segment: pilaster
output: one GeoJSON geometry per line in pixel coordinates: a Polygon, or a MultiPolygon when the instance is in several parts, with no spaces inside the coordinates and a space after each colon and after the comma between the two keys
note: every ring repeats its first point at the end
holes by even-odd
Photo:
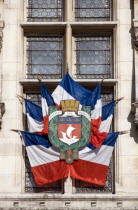
{"type": "Polygon", "coordinates": [[[0,128],[1,130],[2,118],[2,117],[5,111],[5,105],[2,101],[2,97],[1,99],[2,93],[2,72],[1,74],[2,70],[1,71],[2,67],[2,51],[1,53],[2,49],[3,39],[3,35],[4,21],[2,20],[0,20],[0,128]]]}

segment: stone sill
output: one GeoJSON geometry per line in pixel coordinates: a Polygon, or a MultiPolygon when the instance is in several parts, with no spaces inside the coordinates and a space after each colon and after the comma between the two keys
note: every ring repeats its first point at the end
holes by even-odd
{"type": "MultiPolygon", "coordinates": [[[[34,92],[40,92],[40,85],[37,79],[24,79],[19,81],[20,83],[23,87],[23,89],[25,93],[34,92]]],[[[101,79],[73,79],[81,85],[85,87],[90,89],[90,90],[94,89],[99,82],[101,82],[101,79]]],[[[49,79],[42,79],[42,81],[48,88],[48,89],[53,91],[57,86],[61,80],[59,79],[53,79],[55,80],[49,79]]],[[[102,83],[102,87],[106,89],[113,89],[113,88],[118,82],[118,80],[116,79],[105,79],[102,83]]]]}
{"type": "Polygon", "coordinates": [[[45,23],[47,22],[21,22],[20,25],[24,30],[24,32],[27,37],[28,34],[26,33],[42,33],[55,34],[55,33],[60,35],[61,34],[63,35],[64,34],[67,23],[65,22],[52,22],[54,23],[49,22],[45,23]]]}
{"type": "Polygon", "coordinates": [[[84,34],[84,29],[87,28],[87,32],[89,32],[94,33],[95,31],[99,32],[102,28],[102,32],[112,32],[115,27],[117,26],[117,22],[115,21],[109,21],[105,22],[21,22],[20,25],[24,30],[25,34],[31,32],[38,32],[39,29],[39,33],[48,33],[64,34],[65,30],[65,29],[69,24],[72,28],[74,34],[76,31],[80,31],[81,33],[82,29],[84,34]],[[93,31],[90,30],[94,29],[93,30],[93,31]]]}
{"type": "Polygon", "coordinates": [[[94,33],[99,32],[97,33],[110,32],[110,34],[117,25],[117,22],[115,21],[111,21],[107,22],[70,22],[70,24],[72,28],[73,33],[79,32],[83,32],[83,34],[85,29],[85,33],[89,32],[88,33],[92,32],[90,33],[94,33]]]}

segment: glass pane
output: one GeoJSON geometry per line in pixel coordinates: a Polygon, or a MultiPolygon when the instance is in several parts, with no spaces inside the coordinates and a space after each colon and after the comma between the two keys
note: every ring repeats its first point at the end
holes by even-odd
{"type": "Polygon", "coordinates": [[[86,79],[93,78],[112,78],[112,68],[111,49],[110,45],[111,41],[111,37],[99,36],[84,37],[86,36],[82,37],[76,37],[75,40],[75,63],[74,68],[75,66],[75,72],[76,78],[86,79]]]}
{"type": "MultiPolygon", "coordinates": [[[[49,183],[45,185],[42,187],[36,186],[35,184],[31,170],[30,164],[28,158],[26,151],[25,153],[25,192],[30,193],[62,193],[62,180],[57,181],[52,183],[49,183]]],[[[28,99],[33,102],[40,106],[41,106],[41,98],[40,94],[27,94],[27,99],[28,99]]]]}
{"type": "Polygon", "coordinates": [[[28,13],[27,20],[33,22],[43,22],[58,21],[62,21],[63,19],[63,0],[28,0],[27,9],[28,13]]]}
{"type": "MultiPolygon", "coordinates": [[[[112,189],[113,175],[113,164],[112,159],[108,170],[108,171],[106,183],[104,187],[99,186],[88,182],[86,182],[79,180],[75,179],[75,183],[76,193],[110,193],[114,190],[112,189]]],[[[112,100],[113,102],[113,94],[111,93],[103,93],[101,94],[102,102],[103,106],[111,102],[112,100]]]]}
{"type": "Polygon", "coordinates": [[[61,78],[62,70],[63,49],[63,46],[62,37],[29,37],[31,38],[27,38],[27,78],[36,78],[37,75],[41,76],[39,77],[42,78],[48,78],[57,79],[61,78]]]}
{"type": "Polygon", "coordinates": [[[75,0],[75,17],[76,21],[107,21],[111,20],[111,7],[112,3],[111,0],[75,0]]]}

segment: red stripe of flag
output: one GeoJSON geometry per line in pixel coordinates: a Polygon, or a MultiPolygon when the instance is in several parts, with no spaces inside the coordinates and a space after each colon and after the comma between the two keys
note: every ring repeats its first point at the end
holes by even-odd
{"type": "Polygon", "coordinates": [[[66,163],[65,161],[59,161],[61,160],[57,161],[56,161],[41,165],[37,166],[31,167],[35,182],[38,185],[45,185],[43,184],[54,182],[63,178],[64,178],[68,177],[69,171],[69,167],[66,163]]]}
{"type": "Polygon", "coordinates": [[[70,176],[74,178],[88,182],[99,185],[104,186],[106,181],[107,172],[108,170],[108,166],[99,164],[97,163],[87,161],[80,159],[78,161],[74,161],[72,165],[70,165],[70,176]]]}

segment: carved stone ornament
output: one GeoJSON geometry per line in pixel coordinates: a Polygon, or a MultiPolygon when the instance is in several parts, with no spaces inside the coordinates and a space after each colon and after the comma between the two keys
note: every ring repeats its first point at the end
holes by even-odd
{"type": "Polygon", "coordinates": [[[132,110],[134,114],[135,112],[134,122],[137,127],[138,127],[138,102],[134,102],[132,105],[132,110]]]}
{"type": "Polygon", "coordinates": [[[134,27],[134,46],[137,51],[138,49],[138,27],[134,27]]]}
{"type": "Polygon", "coordinates": [[[2,43],[3,33],[2,28],[0,28],[0,53],[2,48],[2,43]]]}
{"type": "Polygon", "coordinates": [[[1,130],[2,118],[2,117],[5,111],[5,104],[2,102],[0,102],[0,128],[1,130]]]}

